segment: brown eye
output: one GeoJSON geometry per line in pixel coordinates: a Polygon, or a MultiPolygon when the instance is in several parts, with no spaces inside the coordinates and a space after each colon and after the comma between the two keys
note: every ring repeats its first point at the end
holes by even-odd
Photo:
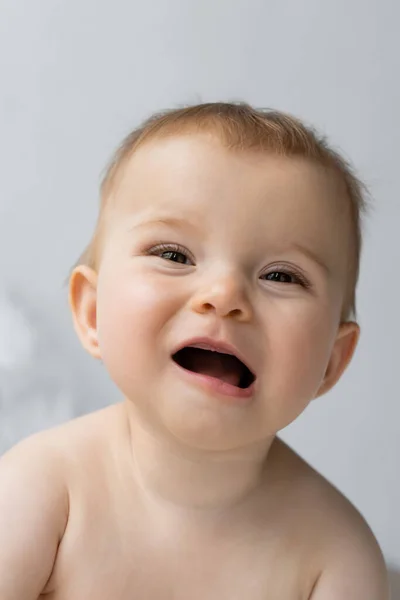
{"type": "Polygon", "coordinates": [[[281,283],[293,283],[293,279],[296,279],[293,275],[285,272],[279,271],[275,271],[277,272],[273,272],[266,274],[265,279],[269,280],[270,281],[275,281],[281,283]]]}
{"type": "Polygon", "coordinates": [[[168,250],[170,251],[165,251],[160,254],[160,257],[164,259],[179,263],[180,264],[190,264],[190,262],[187,256],[181,252],[173,251],[168,250]]]}
{"type": "Polygon", "coordinates": [[[192,256],[189,251],[179,245],[175,244],[165,244],[163,243],[153,247],[147,251],[147,254],[154,256],[157,256],[167,261],[182,265],[194,265],[194,260],[192,256]]]}
{"type": "Polygon", "coordinates": [[[311,287],[310,283],[306,280],[304,276],[300,273],[283,270],[277,270],[269,273],[265,273],[261,276],[261,280],[275,282],[281,284],[299,285],[307,289],[311,287]]]}

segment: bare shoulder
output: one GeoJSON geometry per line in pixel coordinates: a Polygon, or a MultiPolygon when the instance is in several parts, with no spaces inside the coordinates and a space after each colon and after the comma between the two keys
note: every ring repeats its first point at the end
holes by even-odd
{"type": "Polygon", "coordinates": [[[285,470],[293,474],[292,500],[299,518],[315,551],[319,571],[310,600],[340,600],[344,598],[355,600],[388,600],[390,595],[386,565],[379,545],[370,527],[357,509],[342,493],[283,442],[279,439],[276,454],[280,457],[285,470]]]}
{"type": "Polygon", "coordinates": [[[10,468],[16,473],[29,472],[39,477],[44,477],[61,487],[66,488],[68,483],[68,473],[73,465],[86,454],[93,456],[93,450],[96,445],[106,447],[105,441],[112,430],[112,423],[116,420],[117,406],[113,405],[106,408],[71,420],[55,427],[33,434],[22,440],[0,457],[0,468],[3,472],[10,468]]]}
{"type": "Polygon", "coordinates": [[[98,432],[102,424],[110,423],[110,419],[117,406],[116,404],[105,408],[70,420],[62,424],[38,432],[30,435],[16,444],[1,457],[0,459],[22,455],[25,451],[37,453],[45,452],[49,460],[59,457],[67,452],[68,448],[71,451],[75,443],[85,440],[89,441],[98,432]],[[54,452],[47,452],[52,449],[54,452]]]}
{"type": "MultiPolygon", "coordinates": [[[[85,457],[100,455],[95,448],[95,440],[106,431],[105,421],[113,421],[106,415],[93,413],[60,426],[30,436],[20,442],[0,457],[0,597],[10,599],[38,597],[49,581],[54,567],[59,546],[65,534],[69,519],[71,500],[71,482],[83,479],[79,475],[80,458],[83,457],[83,463],[89,463],[85,457]]],[[[96,457],[91,464],[96,464],[96,457]]],[[[87,479],[87,468],[85,474],[87,479]]]]}

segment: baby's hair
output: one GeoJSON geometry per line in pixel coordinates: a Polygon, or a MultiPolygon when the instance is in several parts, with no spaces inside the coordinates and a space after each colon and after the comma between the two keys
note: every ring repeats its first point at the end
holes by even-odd
{"type": "Polygon", "coordinates": [[[348,202],[352,233],[351,255],[348,265],[348,288],[342,314],[342,320],[348,320],[356,317],[356,290],[359,274],[362,239],[362,217],[368,211],[366,186],[360,181],[347,161],[329,145],[326,139],[300,120],[286,113],[269,109],[257,109],[244,102],[231,103],[215,102],[194,105],[175,109],[171,109],[156,113],[127,135],[115,152],[105,170],[100,187],[100,209],[95,231],[89,244],[75,265],[84,264],[96,270],[98,269],[102,234],[104,228],[105,214],[116,182],[134,152],[147,141],[191,133],[212,133],[229,149],[240,151],[252,150],[290,157],[301,157],[323,166],[334,172],[343,183],[348,202]]]}

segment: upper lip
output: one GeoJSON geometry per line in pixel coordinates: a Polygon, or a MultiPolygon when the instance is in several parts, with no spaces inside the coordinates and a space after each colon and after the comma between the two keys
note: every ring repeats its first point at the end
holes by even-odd
{"type": "Polygon", "coordinates": [[[239,360],[246,366],[256,379],[256,373],[249,363],[249,361],[231,344],[223,340],[215,339],[207,337],[194,337],[183,342],[176,347],[172,354],[172,356],[184,348],[189,347],[195,347],[206,350],[214,351],[235,356],[239,360]]]}

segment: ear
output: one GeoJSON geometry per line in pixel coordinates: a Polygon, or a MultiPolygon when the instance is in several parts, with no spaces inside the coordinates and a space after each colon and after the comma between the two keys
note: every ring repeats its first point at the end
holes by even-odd
{"type": "Polygon", "coordinates": [[[338,381],[349,364],[354,354],[360,335],[360,328],[358,324],[354,322],[348,322],[340,324],[324,379],[315,397],[316,398],[326,393],[333,388],[338,381]]]}
{"type": "Polygon", "coordinates": [[[97,333],[96,304],[97,306],[97,273],[89,267],[84,265],[79,265],[72,272],[69,283],[69,303],[71,310],[75,330],[84,348],[95,358],[101,358],[98,342],[97,333]]]}

